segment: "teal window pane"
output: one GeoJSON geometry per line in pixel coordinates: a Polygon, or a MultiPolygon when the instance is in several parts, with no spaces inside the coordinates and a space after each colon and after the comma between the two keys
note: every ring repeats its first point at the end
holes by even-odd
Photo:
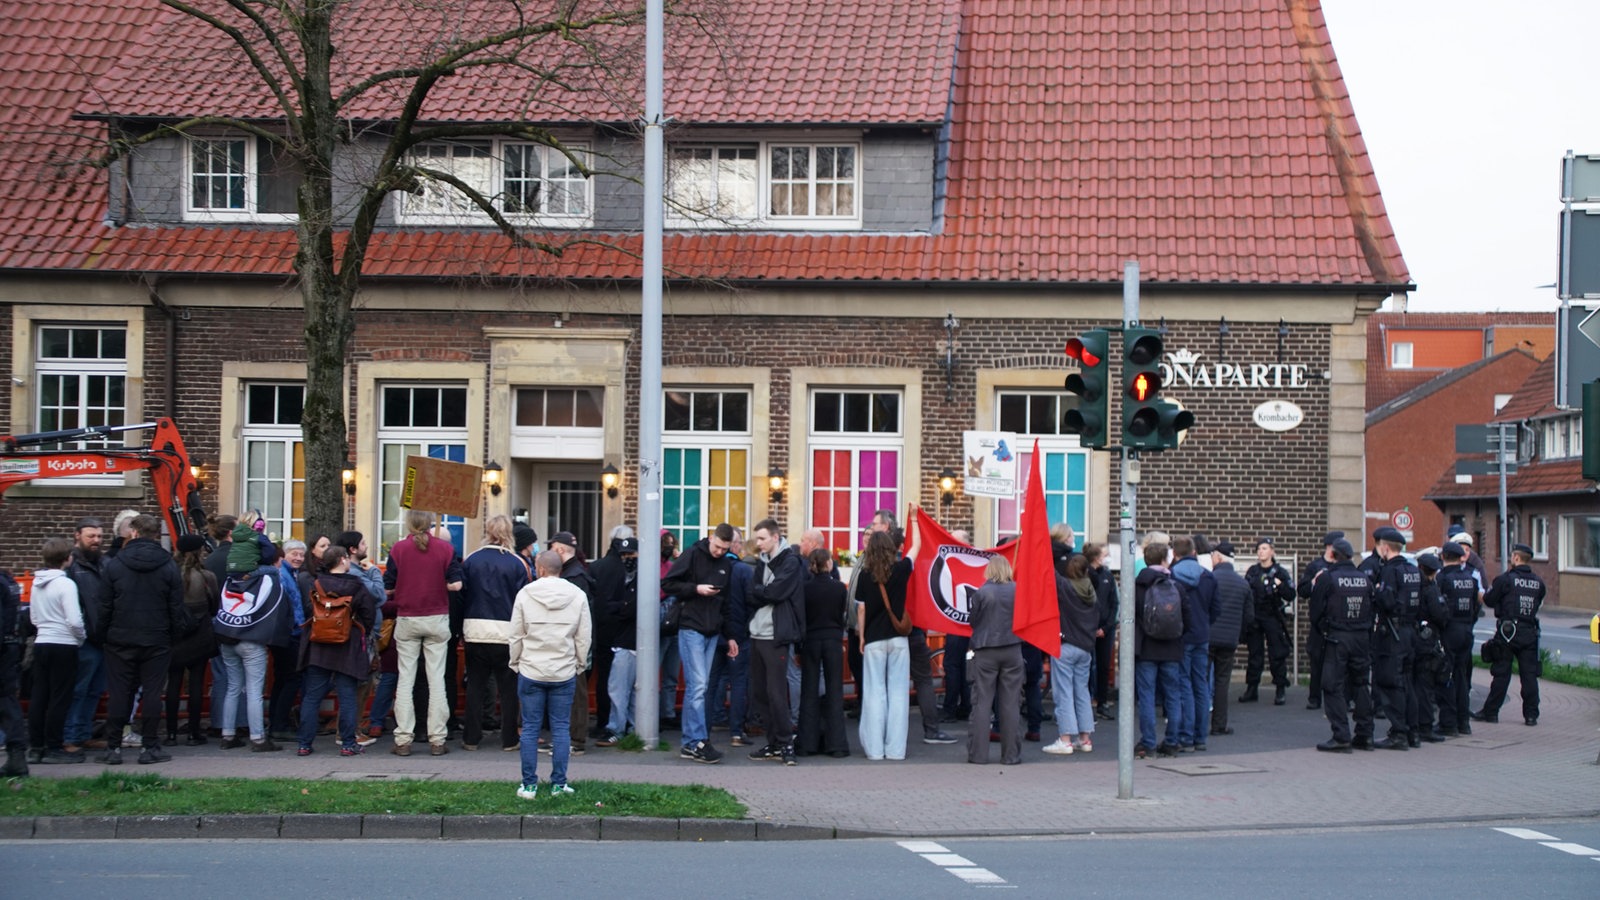
{"type": "Polygon", "coordinates": [[[1064,520],[1073,527],[1075,536],[1078,536],[1079,547],[1083,542],[1083,537],[1086,533],[1086,497],[1082,494],[1069,494],[1066,498],[1066,516],[1064,520]]]}
{"type": "Polygon", "coordinates": [[[682,483],[683,459],[683,451],[679,450],[667,449],[664,456],[664,473],[663,480],[665,484],[677,485],[682,483]]]}
{"type": "Polygon", "coordinates": [[[1087,487],[1086,481],[1087,475],[1087,454],[1079,453],[1067,454],[1067,490],[1078,492],[1086,491],[1087,487]]]}
{"type": "Polygon", "coordinates": [[[682,491],[677,489],[668,488],[663,490],[663,508],[662,513],[664,522],[673,523],[681,523],[682,491]]]}
{"type": "Polygon", "coordinates": [[[1062,495],[1055,493],[1046,493],[1046,506],[1048,522],[1053,524],[1059,522],[1066,521],[1062,516],[1063,510],[1062,495]]]}
{"type": "Polygon", "coordinates": [[[1058,493],[1064,490],[1065,473],[1064,468],[1064,453],[1046,453],[1042,465],[1046,493],[1058,493]]]}

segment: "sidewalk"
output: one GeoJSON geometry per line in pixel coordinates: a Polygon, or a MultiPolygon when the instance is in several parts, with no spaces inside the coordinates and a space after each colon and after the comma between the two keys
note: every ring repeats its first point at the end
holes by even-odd
{"type": "MultiPolygon", "coordinates": [[[[570,775],[580,784],[585,779],[710,785],[728,789],[747,805],[758,826],[793,826],[796,834],[839,837],[1013,835],[1294,827],[1600,815],[1600,691],[1541,682],[1542,710],[1537,728],[1523,726],[1515,678],[1500,724],[1475,723],[1473,736],[1411,750],[1324,754],[1312,749],[1330,733],[1322,713],[1305,710],[1306,689],[1292,689],[1283,708],[1267,702],[1230,706],[1235,735],[1209,738],[1209,752],[1134,762],[1135,800],[1118,801],[1116,722],[1099,722],[1093,755],[1046,756],[1039,744],[1025,743],[1022,766],[966,764],[964,745],[921,744],[919,722],[913,719],[907,761],[870,762],[857,753],[848,759],[804,758],[793,768],[749,761],[745,749],[725,747],[726,731],[711,736],[728,757],[713,767],[677,758],[677,732],[666,733],[671,752],[635,753],[594,747],[571,762],[570,775]]],[[[121,770],[185,777],[408,777],[456,780],[503,780],[510,789],[517,777],[517,757],[486,741],[483,749],[467,753],[455,742],[446,757],[394,757],[386,737],[360,758],[340,759],[325,736],[313,757],[299,758],[289,749],[273,755],[176,746],[171,763],[146,767],[126,763],[121,770]]],[[[37,778],[95,775],[105,767],[92,762],[79,766],[35,766],[37,778]]],[[[1481,705],[1489,674],[1475,671],[1474,705],[1481,705]]],[[[964,726],[945,726],[964,738],[964,726]]],[[[1055,737],[1047,719],[1045,741],[1055,737]]]]}

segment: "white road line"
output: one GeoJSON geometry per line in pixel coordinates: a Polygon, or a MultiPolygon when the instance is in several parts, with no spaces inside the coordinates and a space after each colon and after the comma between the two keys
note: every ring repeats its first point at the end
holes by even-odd
{"type": "Polygon", "coordinates": [[[1502,827],[1493,829],[1511,836],[1526,840],[1547,841],[1554,841],[1559,839],[1552,836],[1536,831],[1522,828],[1506,827],[1502,827]]]}
{"type": "Polygon", "coordinates": [[[958,854],[953,853],[939,843],[927,841],[901,841],[897,844],[905,849],[918,855],[971,885],[1012,887],[1004,879],[986,868],[976,866],[973,862],[958,854]]]}
{"type": "Polygon", "coordinates": [[[1577,856],[1600,857],[1600,851],[1580,844],[1555,841],[1557,842],[1542,842],[1542,846],[1554,849],[1577,856]]]}

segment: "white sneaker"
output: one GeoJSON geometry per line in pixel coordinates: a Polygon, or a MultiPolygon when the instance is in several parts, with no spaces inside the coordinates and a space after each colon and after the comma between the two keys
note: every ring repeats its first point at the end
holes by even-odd
{"type": "Polygon", "coordinates": [[[1058,738],[1056,741],[1042,748],[1045,753],[1056,755],[1070,755],[1075,751],[1071,741],[1063,738],[1058,738]]]}
{"type": "Polygon", "coordinates": [[[550,788],[550,797],[556,797],[576,794],[575,790],[571,787],[565,784],[557,785],[552,784],[550,788]]]}
{"type": "Polygon", "coordinates": [[[516,792],[517,797],[526,800],[533,800],[536,796],[536,785],[532,786],[526,785],[520,785],[516,792]]]}

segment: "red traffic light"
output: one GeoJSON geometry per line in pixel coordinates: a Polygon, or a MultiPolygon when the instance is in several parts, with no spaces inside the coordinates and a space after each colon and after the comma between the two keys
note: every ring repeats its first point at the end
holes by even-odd
{"type": "Polygon", "coordinates": [[[1085,367],[1098,367],[1103,359],[1079,338],[1071,338],[1065,346],[1065,354],[1070,358],[1077,360],[1085,367]]]}
{"type": "Polygon", "coordinates": [[[1141,371],[1136,374],[1128,385],[1127,390],[1129,397],[1138,402],[1145,402],[1151,399],[1161,388],[1161,379],[1157,373],[1146,371],[1141,371]]]}

